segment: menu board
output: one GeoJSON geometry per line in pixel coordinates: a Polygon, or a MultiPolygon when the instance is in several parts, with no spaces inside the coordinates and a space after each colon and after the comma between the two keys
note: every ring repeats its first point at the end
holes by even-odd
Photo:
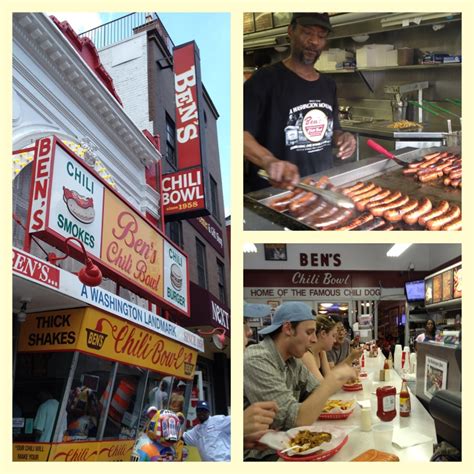
{"type": "Polygon", "coordinates": [[[425,305],[432,304],[433,302],[433,281],[432,279],[428,279],[426,280],[425,281],[425,305]]]}
{"type": "Polygon", "coordinates": [[[432,277],[425,278],[425,305],[440,303],[462,298],[462,266],[460,265],[456,267],[448,269],[432,277]]]}
{"type": "Polygon", "coordinates": [[[442,275],[440,274],[433,277],[433,303],[438,303],[442,301],[442,275]]]}
{"type": "Polygon", "coordinates": [[[458,267],[454,269],[453,274],[453,298],[461,298],[462,296],[462,267],[458,267]]]}
{"type": "Polygon", "coordinates": [[[452,293],[453,295],[453,276],[452,269],[451,269],[442,273],[442,301],[448,301],[452,299],[453,298],[452,293]]]}
{"type": "Polygon", "coordinates": [[[260,31],[272,28],[273,24],[272,23],[272,13],[258,12],[260,13],[255,13],[255,19],[256,31],[260,31]]]}
{"type": "Polygon", "coordinates": [[[255,31],[253,13],[249,12],[251,13],[244,13],[243,16],[243,24],[244,34],[251,33],[255,31]]]}

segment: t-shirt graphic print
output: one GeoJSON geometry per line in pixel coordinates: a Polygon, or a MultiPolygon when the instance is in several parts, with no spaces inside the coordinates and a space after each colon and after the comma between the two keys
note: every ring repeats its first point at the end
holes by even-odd
{"type": "Polygon", "coordinates": [[[285,145],[292,151],[303,151],[307,153],[319,152],[331,145],[333,130],[333,122],[332,118],[328,116],[324,110],[329,110],[332,114],[332,106],[326,103],[319,101],[311,101],[310,103],[302,104],[289,109],[287,125],[284,130],[285,136],[285,145]]]}

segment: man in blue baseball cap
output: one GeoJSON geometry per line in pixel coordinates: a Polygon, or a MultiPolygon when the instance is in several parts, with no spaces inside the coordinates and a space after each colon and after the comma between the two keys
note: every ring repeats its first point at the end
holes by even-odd
{"type": "Polygon", "coordinates": [[[333,147],[337,149],[337,158],[343,160],[350,157],[356,149],[356,140],[352,134],[343,131],[339,122],[336,84],[332,78],[319,72],[315,65],[327,45],[328,35],[332,29],[328,13],[294,13],[287,31],[290,43],[290,54],[287,58],[260,69],[244,83],[244,123],[245,193],[269,186],[267,182],[258,176],[258,169],[265,169],[274,186],[285,188],[294,186],[303,177],[324,171],[334,166],[333,147]]]}
{"type": "MultiPolygon", "coordinates": [[[[310,425],[316,421],[321,413],[328,398],[342,387],[345,382],[357,375],[355,369],[344,364],[335,368],[320,382],[313,376],[302,362],[301,358],[316,340],[315,329],[316,323],[311,307],[303,302],[287,302],[277,307],[271,324],[258,332],[265,337],[260,343],[247,348],[244,355],[244,407],[263,401],[274,400],[278,407],[270,429],[285,431],[296,426],[310,425]]],[[[269,449],[263,451],[254,449],[245,452],[245,461],[261,461],[277,460],[275,450],[269,449]]]]}
{"type": "Polygon", "coordinates": [[[183,433],[183,440],[188,445],[197,447],[202,461],[230,461],[230,416],[218,415],[211,416],[209,406],[207,401],[199,400],[196,406],[196,415],[200,423],[190,430],[183,433]]]}

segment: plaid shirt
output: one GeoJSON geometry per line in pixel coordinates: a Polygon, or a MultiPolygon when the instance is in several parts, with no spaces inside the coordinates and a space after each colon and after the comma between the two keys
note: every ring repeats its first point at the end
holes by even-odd
{"type": "MultiPolygon", "coordinates": [[[[263,341],[246,349],[244,356],[244,407],[247,408],[250,404],[260,401],[267,401],[274,400],[279,408],[270,429],[285,431],[295,426],[301,402],[319,385],[319,381],[311,374],[301,360],[291,357],[285,362],[278,351],[271,337],[266,337],[263,341]]],[[[275,451],[269,450],[262,451],[253,450],[246,452],[246,457],[260,458],[275,451]]]]}

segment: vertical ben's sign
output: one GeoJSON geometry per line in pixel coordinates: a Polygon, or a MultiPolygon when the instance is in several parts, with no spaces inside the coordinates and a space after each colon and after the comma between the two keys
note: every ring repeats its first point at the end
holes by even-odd
{"type": "Polygon", "coordinates": [[[207,169],[205,155],[205,136],[202,132],[203,114],[202,104],[203,98],[200,69],[199,51],[196,44],[192,41],[175,47],[173,51],[176,113],[175,119],[176,125],[176,147],[178,172],[164,174],[162,178],[162,189],[164,213],[168,220],[190,218],[209,214],[206,204],[206,193],[207,169]]]}

